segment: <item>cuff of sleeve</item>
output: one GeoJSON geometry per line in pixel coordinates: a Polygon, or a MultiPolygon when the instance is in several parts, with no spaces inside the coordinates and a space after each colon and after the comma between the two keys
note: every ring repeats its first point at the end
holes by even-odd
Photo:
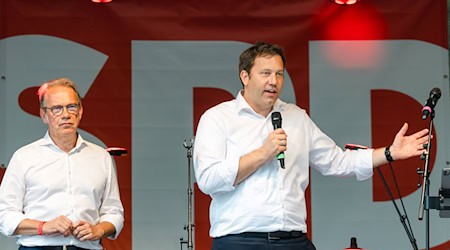
{"type": "Polygon", "coordinates": [[[234,184],[235,181],[237,176],[239,166],[239,162],[240,158],[239,157],[237,158],[229,159],[225,165],[223,166],[230,166],[223,169],[225,170],[222,173],[221,171],[221,175],[228,188],[227,187],[227,191],[231,191],[235,189],[234,184]]]}
{"type": "Polygon", "coordinates": [[[18,226],[26,217],[21,213],[16,213],[12,216],[8,216],[8,218],[4,218],[4,220],[1,224],[1,230],[4,234],[6,236],[14,236],[14,233],[18,226]]]}
{"type": "Polygon", "coordinates": [[[358,166],[356,166],[355,171],[356,177],[358,181],[362,181],[371,178],[373,175],[373,165],[372,156],[374,149],[369,149],[365,150],[359,150],[360,154],[358,154],[358,159],[354,162],[357,162],[358,166]]]}
{"type": "Polygon", "coordinates": [[[113,240],[117,239],[117,238],[121,231],[123,227],[123,217],[118,215],[113,215],[109,214],[111,215],[106,215],[101,218],[100,222],[108,222],[112,224],[115,228],[115,234],[107,237],[109,239],[113,240]]]}

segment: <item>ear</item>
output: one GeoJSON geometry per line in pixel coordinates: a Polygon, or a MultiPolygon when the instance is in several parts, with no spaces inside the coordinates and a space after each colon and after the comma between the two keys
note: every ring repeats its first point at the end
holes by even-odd
{"type": "Polygon", "coordinates": [[[240,73],[240,78],[242,82],[244,85],[245,87],[248,83],[249,79],[249,74],[246,70],[242,70],[240,73]]]}
{"type": "Polygon", "coordinates": [[[48,124],[49,122],[48,117],[42,108],[41,110],[40,108],[40,116],[44,124],[48,124]]]}

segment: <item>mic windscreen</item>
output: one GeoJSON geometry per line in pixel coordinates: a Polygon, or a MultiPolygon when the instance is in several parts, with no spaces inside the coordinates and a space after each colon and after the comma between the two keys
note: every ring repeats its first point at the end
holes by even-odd
{"type": "Polygon", "coordinates": [[[274,129],[281,128],[282,126],[282,122],[281,113],[279,112],[273,112],[271,116],[272,122],[274,129]]]}
{"type": "Polygon", "coordinates": [[[438,99],[441,97],[441,92],[440,88],[434,87],[436,88],[433,88],[430,92],[430,97],[434,98],[433,97],[435,96],[437,100],[438,99]]]}

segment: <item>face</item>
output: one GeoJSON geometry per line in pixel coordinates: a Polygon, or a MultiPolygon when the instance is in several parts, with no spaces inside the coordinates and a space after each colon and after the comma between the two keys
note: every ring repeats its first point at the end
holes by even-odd
{"type": "Polygon", "coordinates": [[[275,102],[278,99],[282,89],[284,77],[284,67],[282,59],[279,55],[272,56],[259,56],[255,58],[254,64],[249,73],[244,70],[239,73],[244,86],[244,97],[249,104],[254,110],[256,112],[266,117],[271,111],[275,102]]]}
{"type": "Polygon", "coordinates": [[[48,125],[49,134],[50,134],[52,138],[60,138],[70,136],[76,136],[78,126],[82,116],[83,111],[81,106],[80,106],[77,114],[70,113],[67,108],[63,108],[62,114],[58,115],[54,115],[49,108],[57,106],[61,106],[65,107],[70,104],[78,104],[79,102],[76,92],[72,88],[65,86],[53,86],[45,93],[44,100],[44,106],[48,108],[45,110],[41,108],[40,113],[41,118],[44,123],[48,125]]]}

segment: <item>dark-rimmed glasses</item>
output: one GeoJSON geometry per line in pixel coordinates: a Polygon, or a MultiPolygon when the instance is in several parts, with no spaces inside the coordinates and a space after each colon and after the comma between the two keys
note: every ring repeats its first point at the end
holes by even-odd
{"type": "Polygon", "coordinates": [[[65,107],[69,113],[77,115],[78,113],[81,105],[73,103],[75,104],[69,104],[65,106],[60,105],[56,105],[51,107],[42,107],[42,108],[44,111],[49,110],[51,111],[53,115],[58,116],[62,114],[64,110],[65,107]]]}

